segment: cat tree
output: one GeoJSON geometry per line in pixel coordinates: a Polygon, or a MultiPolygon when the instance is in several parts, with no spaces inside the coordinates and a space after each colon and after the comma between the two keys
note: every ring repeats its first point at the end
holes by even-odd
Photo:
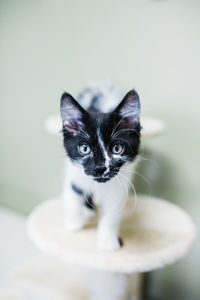
{"type": "MultiPolygon", "coordinates": [[[[57,267],[54,266],[53,271],[62,282],[64,275],[67,279],[64,291],[61,285],[54,288],[54,294],[57,291],[56,299],[82,300],[86,299],[95,300],[132,300],[140,299],[141,291],[141,272],[151,271],[165,266],[172,263],[181,258],[187,253],[195,237],[195,228],[191,219],[181,208],[164,200],[146,196],[138,196],[136,209],[133,211],[132,206],[128,206],[135,200],[130,196],[125,213],[124,217],[121,223],[120,233],[123,238],[124,246],[116,252],[107,252],[98,248],[96,244],[96,220],[90,221],[84,229],[76,233],[71,233],[66,231],[63,226],[62,205],[60,199],[54,199],[46,201],[37,207],[30,215],[28,221],[28,232],[30,237],[37,247],[45,253],[52,256],[49,260],[48,268],[57,261],[57,267]],[[59,269],[62,275],[62,280],[59,274],[59,269]],[[65,266],[65,271],[63,271],[63,263],[65,266]]],[[[161,121],[153,119],[142,119],[143,136],[153,136],[162,132],[164,126],[161,121]]],[[[61,124],[59,118],[54,116],[48,119],[46,123],[46,128],[48,132],[54,134],[58,133],[61,128],[61,124]]],[[[47,262],[46,265],[40,273],[47,269],[47,262]]],[[[41,265],[46,260],[41,260],[41,265]]]]}
{"type": "MultiPolygon", "coordinates": [[[[187,252],[191,245],[195,235],[195,231],[194,226],[189,216],[181,209],[173,204],[163,200],[145,196],[140,196],[138,199],[138,204],[133,216],[129,208],[122,222],[120,231],[125,245],[119,250],[114,252],[108,252],[97,248],[96,241],[96,228],[95,221],[88,223],[85,229],[79,232],[75,233],[66,232],[63,225],[62,206],[60,199],[55,199],[49,200],[42,204],[30,215],[28,223],[28,229],[29,235],[38,248],[47,253],[50,254],[69,265],[85,267],[89,276],[88,290],[90,295],[90,299],[104,299],[108,300],[129,299],[138,299],[139,290],[139,277],[127,275],[130,274],[144,272],[154,270],[165,266],[174,262],[184,256],[187,252]],[[122,285],[119,289],[119,295],[117,290],[118,285],[122,285]],[[111,287],[105,287],[109,281],[111,287]],[[137,290],[135,285],[134,280],[137,280],[137,290]]],[[[78,300],[79,298],[70,298],[70,300],[78,300]]]]}

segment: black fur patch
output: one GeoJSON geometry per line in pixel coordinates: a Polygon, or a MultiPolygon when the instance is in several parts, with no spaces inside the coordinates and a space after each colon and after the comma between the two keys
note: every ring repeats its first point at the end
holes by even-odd
{"type": "Polygon", "coordinates": [[[85,198],[84,204],[87,208],[91,209],[95,209],[95,208],[92,196],[90,195],[86,195],[85,198]]]}
{"type": "Polygon", "coordinates": [[[79,195],[83,195],[84,194],[82,190],[83,189],[81,189],[76,185],[73,183],[71,185],[73,191],[77,193],[79,195]]]}
{"type": "Polygon", "coordinates": [[[123,245],[123,241],[119,236],[118,238],[121,248],[123,245]]]}
{"type": "Polygon", "coordinates": [[[87,208],[91,209],[95,209],[95,206],[93,200],[92,195],[86,194],[84,193],[82,189],[81,189],[76,185],[73,183],[71,183],[72,190],[76,193],[81,196],[83,196],[84,202],[84,204],[87,208]]]}
{"type": "Polygon", "coordinates": [[[101,100],[102,96],[101,94],[96,94],[98,95],[95,95],[92,99],[91,103],[88,109],[89,112],[98,112],[99,110],[99,101],[101,100]]]}

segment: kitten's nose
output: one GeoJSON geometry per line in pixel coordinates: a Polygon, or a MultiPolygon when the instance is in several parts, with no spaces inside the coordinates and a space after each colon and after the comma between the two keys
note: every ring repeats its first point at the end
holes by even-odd
{"type": "Polygon", "coordinates": [[[95,166],[95,170],[96,174],[100,175],[100,176],[106,171],[106,167],[104,166],[95,166]]]}

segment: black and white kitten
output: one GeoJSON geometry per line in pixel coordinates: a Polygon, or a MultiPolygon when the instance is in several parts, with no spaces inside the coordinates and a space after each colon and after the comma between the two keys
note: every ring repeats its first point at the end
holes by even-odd
{"type": "Polygon", "coordinates": [[[118,230],[122,213],[122,207],[127,197],[127,191],[130,184],[130,180],[136,157],[138,153],[140,141],[140,104],[139,97],[136,91],[132,90],[125,95],[122,100],[116,88],[109,84],[96,84],[91,87],[86,89],[78,96],[76,100],[68,93],[64,93],[61,98],[61,113],[63,128],[64,146],[69,158],[66,165],[66,175],[63,194],[65,219],[66,228],[71,231],[76,231],[82,229],[90,215],[94,212],[94,207],[95,203],[99,204],[101,209],[100,218],[98,224],[97,239],[99,247],[108,250],[117,250],[120,246],[120,240],[118,236],[118,230]]]}

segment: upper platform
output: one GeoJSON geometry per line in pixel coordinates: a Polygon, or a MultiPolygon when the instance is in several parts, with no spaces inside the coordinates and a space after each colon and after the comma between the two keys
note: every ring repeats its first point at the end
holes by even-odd
{"type": "Polygon", "coordinates": [[[46,201],[35,209],[29,217],[28,222],[28,231],[31,238],[38,248],[48,253],[56,256],[71,264],[102,270],[108,271],[129,273],[150,271],[174,262],[184,256],[188,251],[195,237],[195,228],[193,223],[189,216],[180,208],[175,205],[163,200],[151,197],[143,196],[138,196],[138,203],[134,213],[129,212],[122,221],[120,233],[124,243],[123,247],[117,251],[113,252],[108,252],[98,248],[96,242],[96,221],[90,223],[82,230],[76,233],[71,233],[66,231],[63,224],[62,204],[60,199],[54,199],[46,201]]]}

